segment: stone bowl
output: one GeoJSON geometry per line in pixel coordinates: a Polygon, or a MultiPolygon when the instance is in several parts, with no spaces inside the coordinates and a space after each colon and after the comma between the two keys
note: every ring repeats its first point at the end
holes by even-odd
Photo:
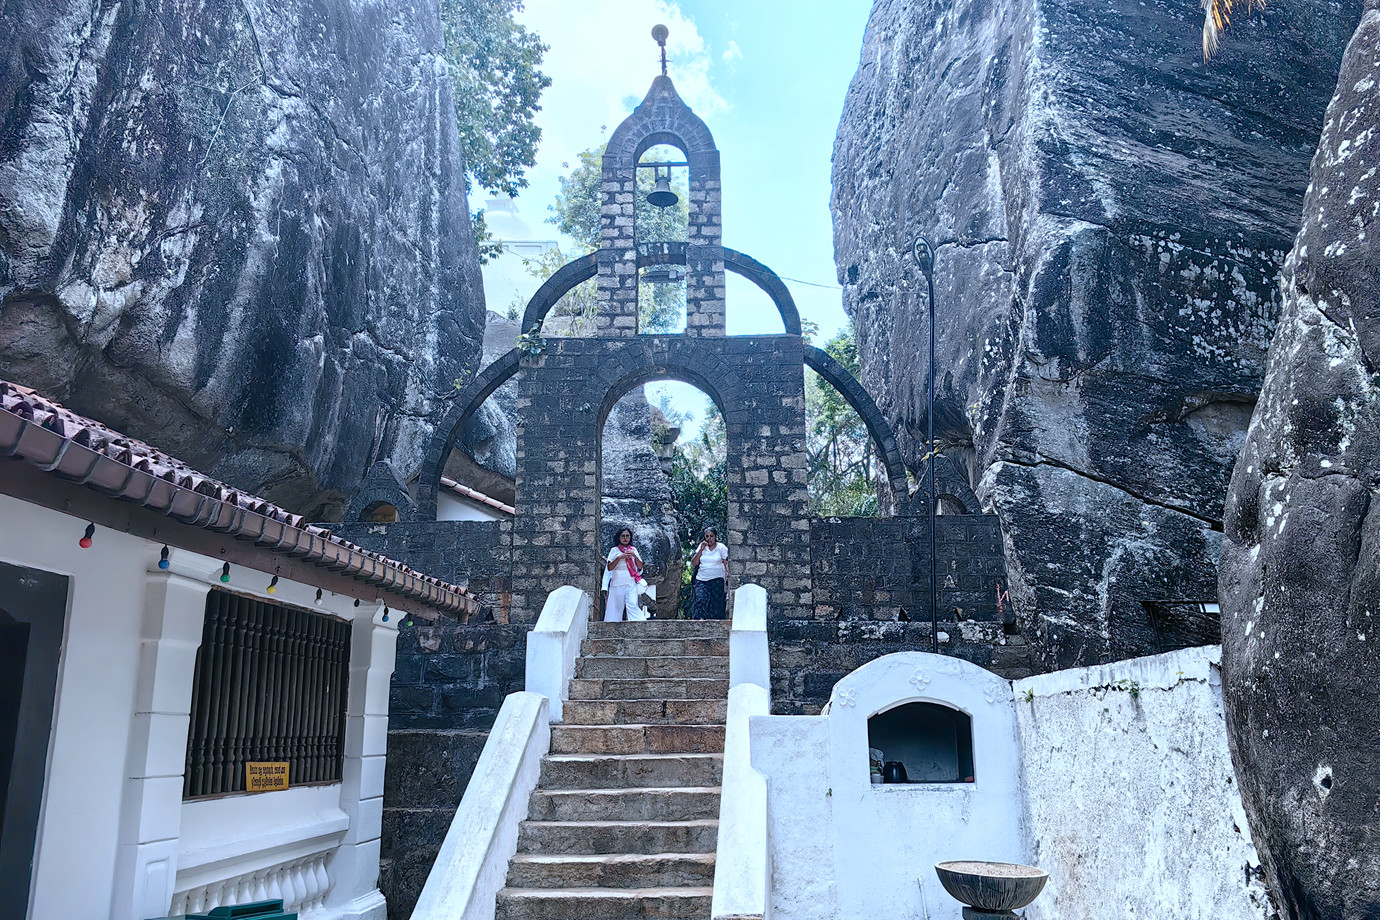
{"type": "Polygon", "coordinates": [[[1025,907],[1038,896],[1048,879],[1048,873],[1040,868],[1016,864],[981,861],[950,861],[936,864],[935,869],[941,883],[947,892],[960,902],[982,911],[1011,911],[1025,907]]]}

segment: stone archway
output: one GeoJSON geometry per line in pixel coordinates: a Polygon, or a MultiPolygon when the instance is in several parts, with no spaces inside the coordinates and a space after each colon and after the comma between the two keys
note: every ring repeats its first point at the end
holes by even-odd
{"type": "Polygon", "coordinates": [[[775,614],[806,618],[810,609],[810,537],[806,475],[802,341],[796,336],[691,337],[674,335],[595,339],[549,339],[545,352],[525,359],[519,382],[525,423],[519,433],[518,478],[522,498],[513,523],[513,621],[534,620],[545,597],[562,584],[574,584],[595,594],[598,588],[600,497],[600,429],[611,406],[633,386],[658,378],[680,379],[703,390],[721,406],[729,438],[728,475],[729,544],[738,577],[761,584],[772,595],[775,614]]]}
{"type": "MultiPolygon", "coordinates": [[[[595,252],[567,263],[546,280],[529,301],[524,312],[521,328],[527,332],[539,327],[560,299],[580,284],[596,276],[598,265],[595,252]]],[[[802,330],[798,309],[791,294],[777,274],[768,267],[740,252],[724,247],[722,251],[725,269],[748,279],[769,296],[782,318],[784,334],[800,335],[802,330]]],[[[639,268],[655,265],[687,265],[687,243],[673,243],[642,244],[637,247],[637,264],[639,268]]]]}

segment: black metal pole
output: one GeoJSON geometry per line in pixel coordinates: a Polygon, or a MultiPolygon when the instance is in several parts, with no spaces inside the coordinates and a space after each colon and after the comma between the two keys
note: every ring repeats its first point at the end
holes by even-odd
{"type": "Polygon", "coordinates": [[[939,654],[938,625],[936,552],[937,548],[936,529],[935,447],[934,430],[935,368],[935,298],[933,276],[934,251],[924,236],[917,236],[913,246],[913,252],[919,267],[926,279],[928,291],[928,368],[927,411],[928,463],[927,467],[928,489],[929,559],[930,602],[932,617],[932,636],[934,653],[939,654]]]}

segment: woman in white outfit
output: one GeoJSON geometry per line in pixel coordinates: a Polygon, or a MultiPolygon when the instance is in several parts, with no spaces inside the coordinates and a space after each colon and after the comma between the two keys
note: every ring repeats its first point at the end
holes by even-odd
{"type": "Polygon", "coordinates": [[[604,622],[633,621],[647,620],[647,614],[637,605],[642,578],[643,562],[636,548],[632,545],[633,535],[631,529],[625,527],[618,532],[615,545],[606,556],[607,586],[608,592],[604,622]]]}

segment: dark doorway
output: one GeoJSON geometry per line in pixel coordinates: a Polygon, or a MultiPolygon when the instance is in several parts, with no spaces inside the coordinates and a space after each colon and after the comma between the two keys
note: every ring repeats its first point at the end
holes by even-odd
{"type": "Polygon", "coordinates": [[[27,917],[37,834],[42,803],[69,581],[68,577],[0,562],[0,880],[0,918],[27,917]]]}

